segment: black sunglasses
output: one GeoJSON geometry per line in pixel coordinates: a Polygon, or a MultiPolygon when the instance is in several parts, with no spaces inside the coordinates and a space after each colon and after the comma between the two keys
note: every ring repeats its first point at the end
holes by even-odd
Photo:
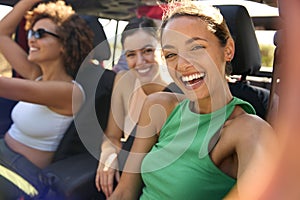
{"type": "Polygon", "coordinates": [[[60,38],[57,34],[47,31],[44,29],[39,29],[35,31],[31,29],[28,31],[27,38],[29,39],[33,36],[35,39],[39,39],[43,37],[45,35],[43,34],[48,34],[53,36],[57,38],[60,38]]]}

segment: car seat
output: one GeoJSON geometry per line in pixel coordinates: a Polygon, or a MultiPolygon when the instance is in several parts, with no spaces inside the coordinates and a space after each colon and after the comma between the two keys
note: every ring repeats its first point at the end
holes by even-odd
{"type": "Polygon", "coordinates": [[[231,75],[241,75],[241,79],[234,83],[229,83],[229,87],[231,92],[234,96],[238,97],[252,104],[256,111],[257,115],[264,119],[265,119],[268,105],[269,94],[269,90],[264,88],[252,85],[247,80],[247,75],[256,75],[259,71],[261,67],[261,57],[258,42],[256,37],[253,23],[246,8],[240,5],[218,5],[217,8],[219,8],[227,23],[228,27],[235,42],[235,54],[233,59],[231,62],[232,67],[232,71],[231,75]]]}

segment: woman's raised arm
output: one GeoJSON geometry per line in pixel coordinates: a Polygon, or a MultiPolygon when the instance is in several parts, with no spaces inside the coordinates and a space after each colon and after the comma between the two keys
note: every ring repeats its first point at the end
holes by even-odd
{"type": "Polygon", "coordinates": [[[40,68],[35,64],[27,60],[27,52],[24,51],[22,47],[15,42],[12,37],[16,30],[19,24],[28,10],[32,8],[36,3],[40,2],[40,0],[22,0],[16,4],[12,10],[0,21],[0,51],[15,71],[16,70],[22,77],[33,80],[41,74],[40,68]]]}

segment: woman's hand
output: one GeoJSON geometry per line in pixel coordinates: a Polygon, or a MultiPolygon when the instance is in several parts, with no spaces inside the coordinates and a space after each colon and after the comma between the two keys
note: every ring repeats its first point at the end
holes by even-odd
{"type": "Polygon", "coordinates": [[[117,153],[112,153],[107,156],[106,156],[102,154],[100,159],[99,162],[96,174],[95,182],[97,190],[101,192],[101,189],[106,196],[107,199],[112,193],[113,191],[114,177],[118,183],[119,182],[120,176],[118,169],[118,166],[117,153]],[[101,158],[104,157],[106,158],[101,158]]]}

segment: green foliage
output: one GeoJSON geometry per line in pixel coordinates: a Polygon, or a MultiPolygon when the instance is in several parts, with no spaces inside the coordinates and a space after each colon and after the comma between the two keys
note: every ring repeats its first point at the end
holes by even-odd
{"type": "Polygon", "coordinates": [[[275,46],[271,45],[260,45],[260,49],[262,61],[262,66],[266,66],[271,67],[273,66],[273,62],[275,46]]]}

